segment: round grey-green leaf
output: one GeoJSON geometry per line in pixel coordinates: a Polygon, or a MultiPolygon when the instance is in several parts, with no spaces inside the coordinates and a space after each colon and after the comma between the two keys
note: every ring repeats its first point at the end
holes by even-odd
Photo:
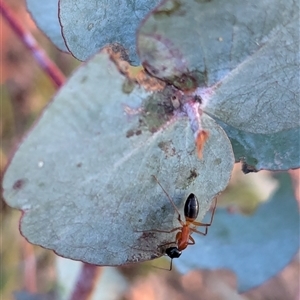
{"type": "Polygon", "coordinates": [[[58,17],[58,0],[45,1],[33,0],[26,0],[28,10],[35,21],[37,25],[55,45],[61,50],[66,52],[68,51],[61,33],[61,28],[58,17]]]}
{"type": "Polygon", "coordinates": [[[116,0],[107,1],[103,0],[93,0],[89,1],[81,0],[77,0],[75,4],[73,0],[59,0],[59,17],[62,28],[62,33],[68,48],[73,55],[80,60],[85,60],[96,53],[105,46],[108,46],[116,43],[121,45],[128,51],[129,59],[132,64],[139,64],[139,59],[136,52],[136,30],[141,21],[152,8],[159,3],[159,0],[118,1],[116,0]]]}
{"type": "Polygon", "coordinates": [[[299,112],[300,108],[299,95],[299,2],[291,0],[265,0],[257,2],[249,1],[244,2],[236,0],[196,1],[181,0],[175,1],[165,1],[149,14],[139,29],[137,37],[138,48],[141,60],[146,69],[155,76],[172,83],[182,90],[193,90],[200,88],[206,104],[205,111],[229,125],[247,132],[261,134],[271,134],[282,131],[299,128],[299,112]]]}
{"type": "MultiPolygon", "coordinates": [[[[156,130],[147,126],[155,116],[154,109],[152,114],[145,112],[147,105],[163,94],[151,94],[136,86],[130,94],[124,92],[123,87],[126,80],[106,54],[100,53],[78,69],[57,94],[37,123],[16,152],[4,176],[3,186],[5,199],[9,205],[24,211],[20,226],[23,235],[31,242],[53,250],[61,256],[98,265],[119,265],[147,260],[162,256],[164,249],[160,246],[175,240],[176,233],[142,232],[148,230],[171,230],[178,221],[177,216],[166,195],[151,176],[155,175],[181,211],[189,192],[196,194],[200,203],[200,220],[209,208],[213,198],[227,186],[234,163],[234,159],[231,145],[223,129],[208,116],[203,115],[203,123],[210,136],[204,147],[203,160],[199,160],[196,155],[194,139],[187,117],[172,117],[156,130]]],[[[161,107],[161,103],[156,103],[157,110],[161,107]]]]}
{"type": "Polygon", "coordinates": [[[235,128],[218,120],[217,123],[224,129],[232,144],[236,162],[242,161],[256,171],[263,170],[279,171],[300,168],[300,128],[297,128],[279,132],[272,134],[256,134],[243,131],[235,128]]]}
{"type": "Polygon", "coordinates": [[[299,114],[300,108],[300,99],[299,70],[300,66],[299,43],[299,15],[294,17],[267,37],[265,42],[257,52],[246,60],[240,67],[234,70],[219,84],[218,88],[214,90],[206,106],[205,111],[215,116],[224,122],[240,130],[251,133],[264,134],[273,134],[282,131],[300,128],[299,114]]]}

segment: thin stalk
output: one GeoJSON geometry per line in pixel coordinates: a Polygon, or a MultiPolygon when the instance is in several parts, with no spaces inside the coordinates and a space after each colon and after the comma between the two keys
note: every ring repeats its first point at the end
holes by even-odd
{"type": "Polygon", "coordinates": [[[18,36],[23,43],[31,52],[33,56],[39,65],[48,75],[54,84],[57,88],[61,86],[65,81],[65,77],[58,67],[56,65],[47,55],[43,49],[39,47],[39,46],[32,34],[25,28],[17,18],[14,13],[7,5],[3,0],[0,0],[0,12],[3,17],[8,23],[17,36],[18,36]]]}

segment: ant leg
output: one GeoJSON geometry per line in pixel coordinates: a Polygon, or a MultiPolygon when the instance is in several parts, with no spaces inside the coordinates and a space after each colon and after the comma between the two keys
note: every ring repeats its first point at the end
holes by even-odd
{"type": "Polygon", "coordinates": [[[207,236],[208,228],[207,226],[205,229],[205,232],[198,231],[197,229],[191,228],[189,229],[194,232],[205,236],[206,234],[207,236]]]}
{"type": "Polygon", "coordinates": [[[168,271],[171,271],[172,269],[172,258],[171,260],[169,269],[156,266],[153,265],[151,266],[157,269],[168,271]]]}
{"type": "Polygon", "coordinates": [[[171,259],[170,266],[169,272],[170,271],[172,270],[172,265],[173,259],[171,259]]]}
{"type": "Polygon", "coordinates": [[[191,237],[193,236],[189,236],[189,240],[191,240],[191,242],[188,242],[188,245],[194,245],[195,244],[195,240],[191,237]]]}
{"type": "Polygon", "coordinates": [[[176,241],[172,241],[174,242],[170,242],[163,244],[159,245],[159,247],[164,247],[168,245],[175,244],[176,244],[176,241]]]}
{"type": "Polygon", "coordinates": [[[205,232],[198,231],[198,230],[194,228],[190,228],[190,230],[194,232],[205,236],[206,234],[207,236],[208,230],[208,226],[212,226],[211,225],[213,221],[215,211],[217,202],[217,198],[215,198],[215,202],[211,216],[210,222],[208,223],[194,222],[196,221],[191,222],[193,225],[198,226],[205,226],[205,232]]]}
{"type": "Polygon", "coordinates": [[[181,220],[181,216],[179,211],[174,202],[171,198],[167,192],[163,187],[158,180],[155,175],[152,175],[152,176],[162,189],[165,194],[172,205],[175,211],[177,212],[178,216],[178,220],[182,226],[183,225],[184,225],[183,221],[181,220]]]}
{"type": "Polygon", "coordinates": [[[213,221],[214,216],[217,202],[217,198],[215,198],[215,201],[213,209],[211,216],[210,222],[208,223],[203,223],[194,221],[192,222],[191,223],[196,226],[211,226],[211,225],[213,221]]]}
{"type": "Polygon", "coordinates": [[[160,247],[164,247],[168,245],[175,244],[177,244],[178,241],[181,237],[181,232],[179,232],[176,234],[176,238],[175,241],[171,242],[168,242],[160,245],[160,247]]]}
{"type": "Polygon", "coordinates": [[[157,229],[147,230],[137,230],[134,232],[160,232],[167,233],[171,233],[177,230],[179,230],[183,227],[176,227],[178,228],[174,228],[171,230],[161,230],[157,229]]]}

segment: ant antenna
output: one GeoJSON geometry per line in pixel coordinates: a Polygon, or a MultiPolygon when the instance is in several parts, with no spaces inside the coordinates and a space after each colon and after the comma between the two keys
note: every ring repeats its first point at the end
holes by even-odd
{"type": "Polygon", "coordinates": [[[180,218],[181,216],[179,211],[174,202],[166,191],[163,187],[158,180],[155,175],[152,175],[152,176],[156,181],[162,189],[165,194],[169,200],[172,205],[174,209],[177,213],[179,217],[180,221],[182,219],[180,218]]]}

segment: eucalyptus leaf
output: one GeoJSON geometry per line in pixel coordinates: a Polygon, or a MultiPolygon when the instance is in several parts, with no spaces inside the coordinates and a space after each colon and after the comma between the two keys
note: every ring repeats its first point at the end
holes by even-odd
{"type": "Polygon", "coordinates": [[[66,52],[68,51],[61,33],[61,29],[58,17],[58,0],[45,1],[35,0],[26,0],[27,8],[37,25],[55,45],[61,50],[66,52]]]}
{"type": "Polygon", "coordinates": [[[137,39],[138,49],[142,63],[153,75],[167,81],[184,90],[203,89],[199,92],[203,97],[206,105],[204,111],[233,127],[248,132],[261,134],[274,133],[299,128],[299,23],[299,3],[291,0],[287,1],[279,0],[264,0],[260,2],[231,0],[225,2],[220,0],[208,1],[169,0],[165,1],[148,16],[139,29],[137,39]]]}
{"type": "Polygon", "coordinates": [[[242,161],[252,168],[257,171],[262,170],[270,170],[275,171],[292,169],[300,167],[300,128],[283,131],[272,134],[255,134],[242,131],[217,120],[217,122],[225,131],[231,141],[235,156],[235,161],[238,162],[242,161]]]}
{"type": "Polygon", "coordinates": [[[226,123],[234,127],[247,132],[261,134],[272,134],[283,131],[294,129],[298,130],[300,126],[299,115],[300,107],[299,96],[300,98],[299,71],[300,66],[299,45],[299,15],[295,15],[284,27],[279,27],[268,39],[255,54],[248,59],[238,68],[231,72],[222,82],[214,92],[207,104],[205,111],[216,116],[226,123]]]}
{"type": "Polygon", "coordinates": [[[95,0],[89,1],[81,0],[77,0],[75,4],[73,0],[59,0],[59,17],[62,28],[62,32],[68,48],[75,57],[81,60],[85,60],[97,52],[105,46],[118,43],[122,45],[128,52],[131,63],[136,65],[139,64],[139,59],[136,53],[136,44],[135,39],[137,26],[146,15],[160,0],[119,1],[115,0],[108,1],[104,0],[95,0]]]}
{"type": "Polygon", "coordinates": [[[237,276],[238,282],[238,288],[240,292],[248,290],[261,284],[275,275],[285,267],[292,259],[297,252],[299,247],[299,212],[296,200],[294,196],[291,180],[287,174],[282,174],[278,177],[280,186],[276,192],[272,195],[268,201],[260,206],[253,216],[232,215],[222,208],[216,211],[213,224],[210,229],[207,236],[193,235],[196,244],[187,248],[184,252],[181,257],[173,262],[181,272],[187,272],[196,268],[206,268],[211,269],[226,268],[234,271],[237,276]]]}
{"type": "Polygon", "coordinates": [[[167,197],[151,175],[155,175],[181,210],[186,198],[192,192],[197,195],[200,203],[200,220],[209,208],[213,198],[227,186],[234,163],[232,148],[230,142],[222,128],[209,116],[203,115],[203,126],[209,133],[209,138],[205,144],[203,154],[204,160],[199,160],[195,152],[195,143],[188,117],[171,111],[164,103],[170,98],[168,91],[152,94],[137,86],[130,92],[124,88],[126,80],[106,54],[101,53],[79,68],[57,94],[15,154],[5,174],[3,184],[4,196],[8,204],[23,211],[20,228],[23,235],[31,242],[53,250],[61,256],[99,265],[119,265],[152,259],[163,255],[166,243],[175,240],[175,233],[165,233],[154,231],[171,229],[178,220],[173,208],[167,197]]]}

